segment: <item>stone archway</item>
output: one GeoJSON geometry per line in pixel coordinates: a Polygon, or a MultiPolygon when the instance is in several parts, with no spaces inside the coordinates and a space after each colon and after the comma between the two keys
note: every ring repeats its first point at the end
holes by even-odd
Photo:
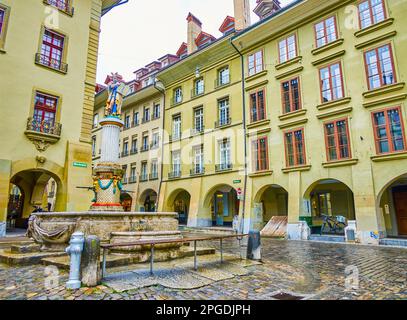
{"type": "MultiPolygon", "coordinates": [[[[308,213],[299,218],[307,222],[311,229],[311,233],[317,234],[321,233],[321,230],[325,216],[331,217],[343,221],[347,224],[347,221],[356,220],[354,197],[352,190],[344,183],[335,179],[322,179],[315,182],[307,188],[303,198],[307,201],[309,208],[308,213]]],[[[329,230],[323,229],[322,233],[329,233],[329,230]]],[[[344,234],[343,229],[340,234],[344,234]]]]}
{"type": "Polygon", "coordinates": [[[254,217],[253,221],[256,225],[255,228],[260,230],[274,217],[288,217],[288,193],[285,188],[279,185],[274,184],[265,186],[259,190],[255,197],[253,206],[259,211],[258,217],[254,217]]]}
{"type": "Polygon", "coordinates": [[[379,207],[379,212],[383,217],[386,233],[390,237],[407,238],[407,173],[390,180],[382,189],[377,198],[377,203],[379,207]]]}
{"type": "Polygon", "coordinates": [[[127,193],[126,192],[121,194],[120,199],[122,205],[125,212],[131,212],[132,210],[132,204],[133,200],[131,196],[127,193]]]}
{"type": "Polygon", "coordinates": [[[204,200],[204,204],[203,206],[206,216],[210,216],[212,220],[212,226],[221,227],[230,227],[233,225],[233,221],[234,217],[239,215],[239,210],[240,202],[237,196],[237,191],[231,186],[226,184],[222,184],[214,187],[209,190],[204,200]]]}
{"type": "Polygon", "coordinates": [[[152,189],[148,189],[143,192],[142,193],[139,198],[138,203],[141,209],[141,211],[148,212],[156,212],[157,198],[157,192],[152,189]]]}
{"type": "Polygon", "coordinates": [[[62,199],[62,191],[63,189],[61,179],[55,174],[44,169],[36,169],[29,169],[15,173],[10,180],[10,184],[17,186],[20,190],[23,197],[22,206],[20,215],[16,220],[16,227],[21,228],[26,228],[29,216],[34,211],[49,211],[50,207],[49,202],[51,195],[55,202],[53,206],[57,208],[62,199]],[[49,187],[50,180],[55,182],[55,188],[53,189],[54,195],[49,187]]]}
{"type": "Polygon", "coordinates": [[[177,212],[178,214],[179,224],[182,225],[187,225],[188,223],[190,204],[191,199],[191,195],[187,190],[183,189],[178,189],[174,191],[173,191],[167,201],[167,207],[171,211],[177,212]]]}

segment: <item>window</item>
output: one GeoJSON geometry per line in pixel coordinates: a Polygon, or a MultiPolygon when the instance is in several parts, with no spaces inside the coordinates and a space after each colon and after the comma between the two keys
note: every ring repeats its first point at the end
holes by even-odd
{"type": "Polygon", "coordinates": [[[249,76],[253,75],[262,71],[263,71],[263,51],[261,50],[248,56],[248,70],[249,76]]]}
{"type": "Polygon", "coordinates": [[[160,137],[158,132],[154,132],[152,136],[152,148],[158,148],[159,146],[160,137]]]}
{"type": "Polygon", "coordinates": [[[183,99],[182,90],[180,87],[174,90],[174,103],[176,104],[181,103],[183,99]]]}
{"type": "Polygon", "coordinates": [[[335,64],[320,69],[321,93],[323,103],[343,98],[344,97],[343,78],[341,64],[336,62],[335,64]]]}
{"type": "Polygon", "coordinates": [[[157,159],[153,159],[151,163],[150,179],[157,179],[158,177],[158,161],[157,159]]]}
{"type": "Polygon", "coordinates": [[[132,140],[131,152],[132,154],[136,154],[138,151],[138,139],[135,137],[133,137],[132,140]]]}
{"type": "Polygon", "coordinates": [[[93,121],[93,128],[97,128],[99,124],[99,114],[94,114],[93,121]]]}
{"type": "Polygon", "coordinates": [[[71,0],[46,0],[46,3],[55,7],[60,10],[72,15],[73,13],[73,11],[70,4],[71,0]]]}
{"type": "Polygon", "coordinates": [[[34,110],[33,121],[33,130],[40,132],[49,133],[52,127],[54,127],[55,123],[56,116],[58,104],[58,97],[53,96],[37,92],[35,98],[34,110]]]}
{"type": "Polygon", "coordinates": [[[55,32],[45,29],[43,36],[40,55],[37,58],[37,63],[44,65],[48,67],[66,72],[65,65],[62,60],[63,58],[64,49],[65,41],[65,37],[55,32]]]}
{"type": "Polygon", "coordinates": [[[195,133],[199,133],[204,131],[204,121],[203,108],[201,107],[194,109],[194,129],[195,133]]]}
{"type": "Polygon", "coordinates": [[[370,50],[365,53],[365,62],[367,73],[369,88],[371,90],[387,85],[395,83],[396,79],[394,69],[394,65],[391,46],[388,44],[377,48],[370,50]]]}
{"type": "Polygon", "coordinates": [[[316,24],[315,27],[316,42],[317,48],[321,47],[334,41],[338,39],[337,29],[336,24],[336,19],[335,17],[331,17],[329,18],[316,24]]]}
{"type": "Polygon", "coordinates": [[[382,154],[402,151],[406,151],[406,146],[404,132],[403,119],[402,121],[401,109],[397,107],[378,112],[373,113],[373,122],[374,128],[377,153],[382,154]]]}
{"type": "Polygon", "coordinates": [[[306,161],[305,159],[305,155],[304,136],[303,129],[293,131],[285,133],[285,137],[286,157],[287,166],[290,167],[296,166],[305,165],[306,161]]]}
{"type": "Polygon", "coordinates": [[[135,112],[133,116],[133,124],[134,126],[138,126],[139,124],[139,112],[135,112]]]}
{"type": "Polygon", "coordinates": [[[358,7],[359,11],[360,28],[363,29],[380,22],[386,19],[386,14],[384,5],[383,0],[367,0],[361,2],[358,7]]]}
{"type": "Polygon", "coordinates": [[[179,176],[181,172],[181,164],[180,151],[178,150],[172,152],[172,171],[174,175],[179,176]]]}
{"type": "Polygon", "coordinates": [[[202,78],[197,80],[194,83],[194,89],[193,96],[202,95],[204,92],[204,81],[202,78]]]}
{"type": "Polygon", "coordinates": [[[283,114],[288,113],[296,111],[301,109],[300,89],[299,82],[299,78],[295,78],[290,80],[282,82],[282,94],[283,114]]]}
{"type": "Polygon", "coordinates": [[[203,173],[204,163],[204,149],[203,145],[199,145],[201,146],[194,147],[193,151],[194,153],[193,166],[194,166],[192,174],[199,174],[203,173]]]}
{"type": "Polygon", "coordinates": [[[150,120],[150,108],[146,107],[144,107],[143,114],[143,123],[151,121],[150,120]]]}
{"type": "Polygon", "coordinates": [[[225,67],[225,68],[220,69],[218,73],[218,81],[217,86],[221,86],[230,83],[230,72],[229,67],[225,67]]]}
{"type": "Polygon", "coordinates": [[[142,143],[142,151],[148,151],[149,149],[149,137],[146,133],[144,136],[143,134],[142,143]]]}
{"type": "Polygon", "coordinates": [[[257,172],[261,171],[265,171],[269,169],[268,148],[268,141],[267,137],[262,137],[253,142],[253,148],[254,170],[257,172]]]}
{"type": "Polygon", "coordinates": [[[95,157],[96,155],[96,136],[92,136],[92,156],[95,157]]]}
{"type": "Polygon", "coordinates": [[[231,120],[229,116],[229,99],[227,98],[228,99],[223,99],[218,101],[218,115],[219,119],[217,127],[218,126],[224,126],[230,124],[231,120]]]}
{"type": "Polygon", "coordinates": [[[137,169],[135,165],[134,165],[131,167],[130,176],[129,182],[131,183],[135,183],[136,181],[137,173],[137,169]]]}
{"type": "Polygon", "coordinates": [[[265,90],[263,89],[256,92],[250,94],[250,110],[251,122],[253,122],[260,121],[265,119],[265,90]]]}
{"type": "Polygon", "coordinates": [[[125,124],[124,122],[125,129],[129,129],[130,127],[130,115],[126,115],[125,118],[125,124]]]}
{"type": "Polygon", "coordinates": [[[156,103],[155,103],[153,107],[153,119],[159,119],[160,117],[160,104],[156,103]]]}
{"type": "Polygon", "coordinates": [[[230,146],[230,140],[228,139],[223,139],[223,140],[219,142],[219,156],[220,154],[219,165],[220,163],[218,170],[226,170],[231,168],[231,156],[230,151],[231,153],[230,146]]]}
{"type": "Polygon", "coordinates": [[[128,140],[124,140],[126,141],[123,141],[123,155],[121,156],[127,156],[129,154],[129,150],[128,148],[129,144],[128,140]]]}
{"type": "Polygon", "coordinates": [[[338,121],[330,122],[325,124],[325,136],[327,152],[327,161],[335,161],[344,159],[348,159],[351,157],[350,148],[350,142],[349,133],[347,119],[337,120],[338,121]]]}
{"type": "Polygon", "coordinates": [[[296,35],[292,35],[287,38],[279,42],[279,62],[282,63],[286,62],[296,57],[297,57],[296,35]]]}
{"type": "Polygon", "coordinates": [[[0,7],[0,36],[2,36],[4,27],[5,19],[6,14],[5,9],[4,9],[0,7]]]}
{"type": "Polygon", "coordinates": [[[177,115],[173,117],[173,126],[172,139],[175,140],[180,139],[181,137],[181,115],[177,115]]]}
{"type": "Polygon", "coordinates": [[[147,181],[148,179],[148,163],[146,162],[142,162],[141,165],[141,175],[140,180],[143,181],[147,181]]]}

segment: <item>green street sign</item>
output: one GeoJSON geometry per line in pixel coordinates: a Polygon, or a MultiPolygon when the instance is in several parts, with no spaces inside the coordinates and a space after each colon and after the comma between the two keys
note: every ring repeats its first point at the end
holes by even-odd
{"type": "Polygon", "coordinates": [[[234,179],[233,184],[240,184],[241,182],[241,180],[235,180],[234,179]]]}
{"type": "Polygon", "coordinates": [[[79,162],[74,162],[73,165],[75,167],[83,168],[87,168],[88,167],[87,163],[79,162]]]}

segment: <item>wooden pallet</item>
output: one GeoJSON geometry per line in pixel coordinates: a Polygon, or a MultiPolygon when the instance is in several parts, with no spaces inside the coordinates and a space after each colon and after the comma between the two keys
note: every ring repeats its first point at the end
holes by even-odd
{"type": "Polygon", "coordinates": [[[287,233],[287,231],[288,217],[284,216],[276,216],[271,218],[271,219],[263,229],[261,232],[261,236],[267,238],[285,238],[287,233]]]}

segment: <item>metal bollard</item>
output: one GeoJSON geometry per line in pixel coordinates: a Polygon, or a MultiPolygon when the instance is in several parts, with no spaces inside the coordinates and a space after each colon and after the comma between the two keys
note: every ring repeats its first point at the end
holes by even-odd
{"type": "Polygon", "coordinates": [[[248,244],[247,251],[247,257],[250,261],[251,260],[261,261],[261,242],[260,231],[250,231],[249,234],[248,244]]]}
{"type": "Polygon", "coordinates": [[[81,286],[80,273],[81,259],[81,255],[83,250],[84,244],[84,234],[81,232],[75,232],[72,236],[70,242],[70,246],[66,248],[66,252],[70,255],[70,269],[69,280],[66,284],[66,289],[79,289],[81,286]]]}

